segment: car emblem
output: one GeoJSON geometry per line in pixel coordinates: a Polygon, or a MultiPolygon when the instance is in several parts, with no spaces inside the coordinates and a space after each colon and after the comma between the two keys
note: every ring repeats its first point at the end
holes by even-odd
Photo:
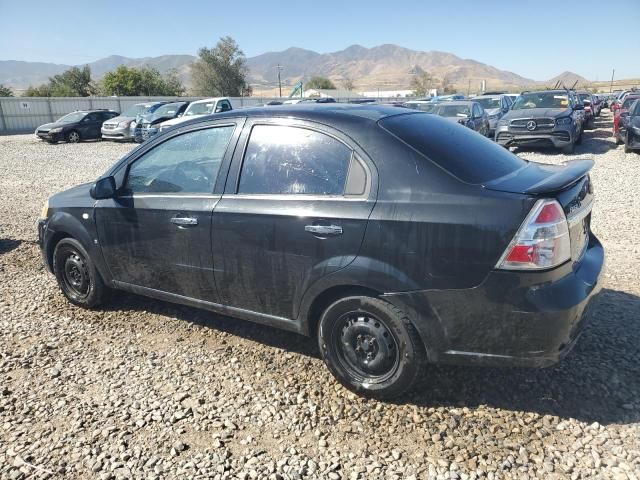
{"type": "Polygon", "coordinates": [[[527,130],[532,131],[533,131],[536,129],[537,125],[535,121],[531,120],[527,122],[526,125],[527,130]]]}

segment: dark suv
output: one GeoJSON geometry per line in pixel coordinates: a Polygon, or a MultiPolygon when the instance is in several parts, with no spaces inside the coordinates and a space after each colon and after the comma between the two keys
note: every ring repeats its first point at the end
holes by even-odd
{"type": "Polygon", "coordinates": [[[561,149],[566,153],[573,153],[575,144],[581,143],[582,137],[582,114],[584,107],[572,91],[562,90],[546,90],[542,91],[524,92],[518,97],[509,110],[500,120],[497,124],[495,135],[496,142],[505,147],[518,146],[548,146],[561,149]]]}
{"type": "Polygon", "coordinates": [[[82,140],[101,138],[101,129],[103,122],[112,118],[117,117],[120,113],[109,110],[89,110],[87,111],[78,111],[70,113],[60,118],[56,122],[42,125],[36,129],[35,134],[37,137],[50,143],[56,143],[59,141],[66,141],[70,143],[76,143],[82,140]]]}
{"type": "Polygon", "coordinates": [[[51,197],[44,208],[38,231],[44,261],[70,302],[86,308],[99,306],[110,290],[124,290],[317,337],[323,359],[337,379],[350,389],[377,397],[392,397],[411,387],[426,362],[484,365],[548,366],[556,362],[571,349],[581,329],[585,312],[600,287],[605,252],[590,228],[593,193],[588,172],[593,163],[584,159],[560,166],[529,163],[465,127],[430,114],[392,107],[335,104],[237,110],[190,120],[157,135],[121,159],[93,184],[81,185],[51,197]]]}

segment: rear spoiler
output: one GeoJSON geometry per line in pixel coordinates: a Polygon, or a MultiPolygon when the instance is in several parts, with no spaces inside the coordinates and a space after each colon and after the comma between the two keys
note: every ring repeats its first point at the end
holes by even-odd
{"type": "Polygon", "coordinates": [[[539,194],[563,190],[568,188],[579,181],[583,177],[594,167],[594,160],[574,160],[566,163],[564,167],[541,181],[527,188],[524,193],[529,194],[539,194]]]}

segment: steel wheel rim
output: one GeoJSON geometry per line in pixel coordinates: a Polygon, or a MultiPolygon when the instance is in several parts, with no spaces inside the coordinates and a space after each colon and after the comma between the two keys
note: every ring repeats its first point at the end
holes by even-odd
{"type": "Polygon", "coordinates": [[[359,311],[347,313],[341,316],[335,324],[332,334],[332,341],[338,359],[342,367],[359,380],[368,383],[381,383],[393,376],[399,367],[399,352],[397,340],[386,324],[371,314],[359,311]]]}
{"type": "Polygon", "coordinates": [[[82,297],[87,296],[90,290],[91,282],[87,265],[85,260],[80,253],[74,250],[70,250],[64,253],[62,264],[62,276],[66,289],[75,295],[82,297]]]}

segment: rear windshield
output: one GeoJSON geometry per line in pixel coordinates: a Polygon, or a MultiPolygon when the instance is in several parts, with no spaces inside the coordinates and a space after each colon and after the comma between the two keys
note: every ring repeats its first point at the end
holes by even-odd
{"type": "Polygon", "coordinates": [[[420,113],[391,116],[383,119],[379,123],[382,127],[465,183],[482,184],[509,174],[525,166],[528,163],[497,144],[468,128],[442,119],[436,116],[420,113]]]}

